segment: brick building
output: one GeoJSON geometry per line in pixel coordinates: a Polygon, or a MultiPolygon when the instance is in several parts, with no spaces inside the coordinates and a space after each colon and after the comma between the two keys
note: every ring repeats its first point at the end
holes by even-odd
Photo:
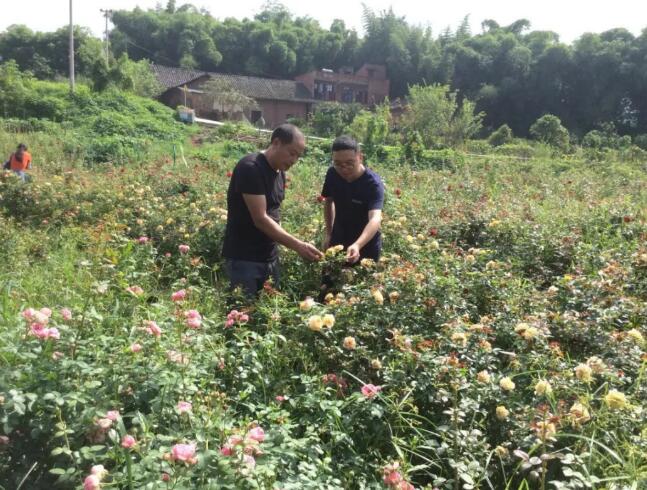
{"type": "Polygon", "coordinates": [[[266,127],[275,127],[290,118],[306,119],[312,112],[315,104],[325,101],[335,101],[343,103],[356,102],[369,106],[383,101],[388,95],[389,85],[384,66],[366,64],[354,74],[351,70],[343,70],[336,72],[329,70],[316,70],[299,76],[294,80],[283,80],[208,72],[152,64],[152,69],[163,89],[158,98],[165,104],[174,108],[181,104],[195,109],[197,117],[219,120],[247,120],[255,125],[262,117],[266,127]],[[255,107],[231,107],[222,114],[222,108],[206,102],[202,85],[209,80],[218,80],[255,101],[255,107]]]}

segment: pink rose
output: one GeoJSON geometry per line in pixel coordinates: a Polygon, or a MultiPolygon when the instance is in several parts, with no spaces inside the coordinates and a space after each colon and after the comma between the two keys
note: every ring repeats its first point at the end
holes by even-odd
{"type": "Polygon", "coordinates": [[[376,386],[372,384],[367,384],[363,386],[362,385],[361,391],[364,396],[364,397],[369,398],[369,399],[374,397],[382,390],[382,386],[376,386]]]}
{"type": "Polygon", "coordinates": [[[25,320],[29,321],[30,322],[34,320],[34,316],[36,312],[33,308],[27,308],[21,312],[21,314],[25,320]]]}
{"type": "Polygon", "coordinates": [[[186,413],[190,413],[192,410],[192,404],[188,402],[184,401],[179,401],[177,405],[177,410],[178,410],[180,414],[186,413]]]}
{"type": "Polygon", "coordinates": [[[195,444],[177,444],[172,447],[171,452],[171,459],[175,461],[181,461],[186,462],[190,464],[195,464],[195,451],[196,449],[195,444]]]}
{"type": "Polygon", "coordinates": [[[99,490],[100,488],[100,480],[98,476],[96,475],[91,474],[86,477],[84,481],[84,487],[83,485],[84,490],[99,490]]]}
{"type": "Polygon", "coordinates": [[[172,293],[171,297],[172,301],[177,302],[183,301],[185,299],[186,295],[187,294],[185,289],[182,289],[173,293],[172,293]]]}
{"type": "Polygon", "coordinates": [[[247,437],[251,439],[259,442],[263,442],[265,438],[265,434],[263,429],[260,427],[255,427],[248,431],[247,437]]]}
{"type": "Polygon", "coordinates": [[[397,471],[390,471],[392,472],[385,473],[383,479],[384,483],[388,486],[395,486],[400,484],[403,480],[402,474],[397,471]]]}
{"type": "Polygon", "coordinates": [[[44,315],[48,318],[50,318],[52,314],[52,310],[48,308],[44,307],[40,309],[39,312],[44,315]]]}
{"type": "Polygon", "coordinates": [[[59,330],[55,327],[51,327],[51,328],[45,330],[48,330],[47,335],[48,338],[51,338],[56,340],[60,339],[60,334],[59,330]]]}
{"type": "Polygon", "coordinates": [[[178,248],[180,253],[183,254],[185,254],[189,252],[190,248],[189,246],[185,244],[181,244],[178,248]]]}
{"type": "Polygon", "coordinates": [[[184,312],[184,316],[187,318],[196,318],[200,319],[202,318],[200,314],[197,310],[188,310],[184,312]]]}
{"type": "Polygon", "coordinates": [[[138,243],[143,245],[144,244],[148,243],[149,239],[148,237],[144,236],[140,236],[137,240],[138,243]]]}
{"type": "Polygon", "coordinates": [[[155,321],[145,321],[146,329],[146,331],[150,334],[155,336],[156,337],[160,337],[162,333],[162,331],[155,321]]]}
{"type": "Polygon", "coordinates": [[[247,465],[248,467],[253,468],[254,468],[256,463],[254,457],[250,455],[244,455],[243,458],[243,463],[247,465]]]}
{"type": "Polygon", "coordinates": [[[106,418],[107,418],[113,421],[117,421],[118,420],[120,416],[120,412],[117,410],[111,410],[106,413],[106,418]]]}
{"type": "Polygon", "coordinates": [[[227,445],[222,446],[220,450],[221,455],[228,457],[233,455],[233,450],[232,446],[225,444],[227,445]]]}
{"type": "Polygon", "coordinates": [[[280,403],[286,400],[287,398],[285,396],[281,395],[277,395],[275,398],[276,401],[280,403]]]}
{"type": "Polygon", "coordinates": [[[243,437],[239,435],[233,435],[228,438],[228,445],[233,446],[239,445],[243,443],[243,437]]]}
{"type": "Polygon", "coordinates": [[[135,446],[136,445],[136,441],[134,437],[130,435],[126,435],[122,438],[121,442],[121,446],[124,448],[129,449],[135,446]]]}
{"type": "Polygon", "coordinates": [[[40,339],[45,339],[48,337],[49,333],[49,329],[45,328],[45,326],[39,323],[32,323],[30,329],[30,333],[36,337],[40,339]]]}
{"type": "Polygon", "coordinates": [[[94,475],[98,476],[100,479],[104,477],[107,473],[103,465],[93,465],[91,469],[91,474],[94,475]]]}
{"type": "Polygon", "coordinates": [[[140,286],[134,285],[136,286],[130,286],[126,288],[126,291],[130,293],[135,296],[141,296],[144,292],[144,291],[140,286]]]}
{"type": "Polygon", "coordinates": [[[65,321],[70,321],[72,318],[72,313],[70,309],[66,308],[62,308],[60,311],[60,313],[62,317],[65,321]]]}
{"type": "Polygon", "coordinates": [[[54,361],[57,361],[64,357],[64,355],[63,353],[59,351],[56,351],[52,353],[52,356],[51,356],[54,361]]]}
{"type": "Polygon", "coordinates": [[[130,347],[131,352],[136,353],[140,352],[142,349],[142,345],[138,343],[132,343],[130,347]]]}
{"type": "Polygon", "coordinates": [[[198,318],[189,318],[186,320],[186,324],[189,328],[196,329],[200,328],[201,324],[201,320],[198,318]]]}

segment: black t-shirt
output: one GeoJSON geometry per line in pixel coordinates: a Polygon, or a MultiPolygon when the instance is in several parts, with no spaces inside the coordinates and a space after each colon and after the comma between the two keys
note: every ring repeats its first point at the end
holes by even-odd
{"type": "Polygon", "coordinates": [[[242,194],[264,195],[267,203],[267,213],[277,224],[280,220],[280,205],[284,198],[285,176],[283,171],[278,172],[272,169],[263,153],[254,153],[246,156],[237,163],[232,175],[227,194],[228,215],[223,246],[223,256],[227,258],[261,262],[272,262],[278,255],[278,248],[276,243],[255,226],[248,208],[243,198],[242,194]]]}
{"type": "MultiPolygon", "coordinates": [[[[339,245],[350,246],[361,234],[368,222],[368,214],[370,210],[382,209],[384,200],[384,187],[378,174],[367,168],[359,178],[350,183],[344,180],[332,166],[327,171],[322,192],[323,197],[331,197],[335,205],[335,215],[330,246],[339,245]]],[[[375,260],[379,258],[381,247],[381,235],[379,231],[360,251],[361,258],[371,258],[375,260]]]]}

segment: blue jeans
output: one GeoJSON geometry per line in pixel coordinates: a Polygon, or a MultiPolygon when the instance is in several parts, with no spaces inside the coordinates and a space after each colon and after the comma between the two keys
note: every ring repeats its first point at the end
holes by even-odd
{"type": "Polygon", "coordinates": [[[17,175],[22,181],[22,182],[26,182],[30,179],[27,173],[24,171],[13,170],[13,173],[17,175]]]}
{"type": "Polygon", "coordinates": [[[232,290],[240,286],[246,296],[251,297],[257,296],[266,281],[271,277],[274,283],[274,287],[278,287],[279,277],[279,261],[278,258],[271,262],[259,262],[236,259],[226,259],[225,268],[230,281],[230,286],[232,290]]]}

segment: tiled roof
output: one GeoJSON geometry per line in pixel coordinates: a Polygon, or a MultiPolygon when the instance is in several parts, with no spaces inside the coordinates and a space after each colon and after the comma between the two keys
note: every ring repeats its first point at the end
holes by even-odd
{"type": "Polygon", "coordinates": [[[227,74],[212,72],[202,72],[180,68],[176,68],[157,65],[152,65],[153,70],[161,84],[167,89],[184,85],[204,75],[227,82],[232,87],[241,93],[251,98],[260,99],[311,102],[316,102],[303,83],[292,80],[274,79],[227,74]]]}
{"type": "Polygon", "coordinates": [[[168,89],[184,85],[206,74],[204,71],[199,71],[188,69],[164,66],[163,65],[151,64],[152,71],[164,89],[168,89]]]}

